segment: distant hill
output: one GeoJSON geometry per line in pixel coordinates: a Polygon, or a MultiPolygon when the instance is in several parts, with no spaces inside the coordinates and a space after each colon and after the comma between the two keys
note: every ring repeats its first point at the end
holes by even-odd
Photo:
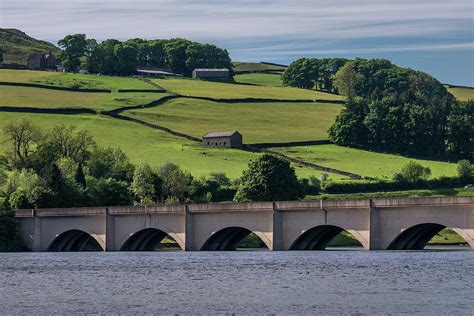
{"type": "Polygon", "coordinates": [[[54,45],[48,42],[32,38],[20,30],[14,29],[6,29],[0,28],[0,47],[3,51],[5,64],[14,63],[21,64],[25,64],[29,55],[33,53],[46,53],[50,51],[56,56],[59,54],[59,49],[54,45]]]}
{"type": "Polygon", "coordinates": [[[280,73],[284,71],[287,66],[278,64],[263,62],[240,62],[236,61],[231,63],[233,64],[233,69],[235,73],[261,72],[266,73],[280,73]]]}

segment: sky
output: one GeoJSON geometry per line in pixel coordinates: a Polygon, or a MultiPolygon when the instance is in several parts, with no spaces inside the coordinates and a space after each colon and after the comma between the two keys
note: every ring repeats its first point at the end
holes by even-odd
{"type": "Polygon", "coordinates": [[[147,39],[180,37],[213,44],[227,49],[234,61],[263,61],[287,64],[300,57],[386,58],[401,66],[428,72],[444,83],[474,86],[474,0],[363,0],[359,1],[347,0],[204,0],[182,1],[160,0],[153,1],[133,0],[116,0],[88,1],[68,0],[44,1],[0,0],[0,27],[20,29],[32,37],[49,41],[55,44],[67,34],[84,33],[90,38],[101,40],[112,38],[123,40],[138,37],[147,39]]]}

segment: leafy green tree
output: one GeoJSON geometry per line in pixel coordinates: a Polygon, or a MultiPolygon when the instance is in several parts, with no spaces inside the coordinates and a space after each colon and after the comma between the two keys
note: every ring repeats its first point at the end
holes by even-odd
{"type": "Polygon", "coordinates": [[[175,198],[182,202],[191,196],[191,187],[193,183],[193,178],[190,173],[186,172],[182,170],[176,164],[168,163],[161,166],[158,171],[158,175],[162,180],[162,190],[164,198],[167,199],[171,197],[175,198]]]}
{"type": "Polygon", "coordinates": [[[2,206],[0,203],[0,252],[4,252],[23,251],[27,250],[21,239],[19,235],[18,223],[14,217],[15,215],[14,210],[5,204],[4,202],[2,206]]]}
{"type": "Polygon", "coordinates": [[[94,57],[95,55],[95,59],[96,67],[97,71],[104,74],[112,75],[116,73],[117,63],[117,58],[114,52],[115,46],[120,44],[120,41],[113,39],[109,39],[102,42],[96,47],[94,57]]]}
{"type": "Polygon", "coordinates": [[[217,47],[213,45],[208,44],[192,43],[186,47],[186,52],[185,50],[186,58],[185,64],[186,66],[186,74],[190,75],[192,71],[197,68],[223,68],[232,69],[232,65],[230,57],[228,52],[217,47]]]}
{"type": "Polygon", "coordinates": [[[460,102],[452,107],[453,108],[447,119],[448,147],[448,151],[453,155],[460,158],[474,160],[474,99],[467,102],[460,102]]]}
{"type": "Polygon", "coordinates": [[[135,73],[137,68],[137,50],[135,47],[124,44],[119,44],[114,47],[114,53],[116,57],[117,62],[116,67],[116,74],[125,76],[130,75],[135,73]]]}
{"type": "Polygon", "coordinates": [[[119,206],[128,205],[132,204],[133,199],[133,195],[130,189],[129,183],[122,181],[110,178],[103,178],[97,179],[90,177],[86,179],[87,181],[89,192],[92,202],[93,200],[92,206],[119,206]]]}
{"type": "Polygon", "coordinates": [[[180,74],[184,74],[188,73],[186,65],[186,49],[191,43],[190,41],[183,39],[174,39],[169,41],[165,44],[164,49],[166,54],[166,58],[168,66],[176,73],[180,74]]]}
{"type": "Polygon", "coordinates": [[[136,167],[133,176],[133,181],[131,185],[131,189],[132,191],[138,199],[139,203],[143,205],[148,205],[156,203],[160,199],[161,188],[162,182],[160,178],[153,170],[148,164],[141,164],[136,167]]]}
{"type": "Polygon", "coordinates": [[[3,50],[0,49],[0,63],[3,63],[4,59],[4,55],[3,50]]]}
{"type": "Polygon", "coordinates": [[[364,123],[364,119],[368,111],[368,107],[365,100],[360,98],[354,98],[356,99],[349,100],[345,107],[336,118],[335,121],[328,131],[329,139],[333,142],[340,145],[357,146],[357,145],[366,144],[368,131],[364,123]]]}
{"type": "Polygon", "coordinates": [[[271,155],[265,154],[255,160],[250,162],[247,170],[244,171],[241,182],[234,199],[236,201],[265,201],[288,200],[293,200],[302,197],[302,191],[300,187],[293,167],[291,167],[289,162],[271,155]]]}
{"type": "Polygon", "coordinates": [[[86,57],[86,69],[90,72],[95,72],[97,71],[96,58],[96,51],[98,44],[96,40],[94,39],[86,39],[85,55],[86,57]]]}
{"type": "Polygon", "coordinates": [[[60,55],[63,65],[67,71],[74,71],[81,65],[80,58],[85,55],[87,43],[85,34],[75,34],[73,35],[68,35],[62,39],[58,41],[58,44],[62,50],[60,55]]]}
{"type": "Polygon", "coordinates": [[[418,163],[413,161],[411,161],[404,166],[403,166],[400,173],[394,175],[394,181],[403,181],[411,183],[416,183],[421,181],[426,180],[431,176],[431,171],[429,167],[425,167],[418,163]]]}
{"type": "Polygon", "coordinates": [[[86,164],[88,173],[91,176],[98,179],[103,178],[110,178],[121,181],[131,182],[133,177],[134,166],[122,150],[118,148],[102,148],[96,146],[92,151],[86,164]]]}
{"type": "Polygon", "coordinates": [[[354,62],[349,62],[337,71],[334,77],[334,85],[340,93],[346,96],[350,100],[354,98],[357,94],[357,90],[358,86],[362,83],[364,79],[362,75],[357,72],[354,67],[354,62]]]}
{"type": "Polygon", "coordinates": [[[469,160],[460,160],[457,165],[457,173],[459,178],[465,180],[469,179],[473,177],[474,177],[474,167],[470,162],[469,160]]]}
{"type": "Polygon", "coordinates": [[[28,162],[31,155],[34,151],[34,146],[38,144],[42,137],[42,130],[30,120],[26,119],[21,119],[23,120],[9,122],[4,126],[3,131],[7,142],[9,142],[11,147],[10,151],[7,153],[8,157],[8,161],[11,167],[20,169],[28,166],[28,162]]]}

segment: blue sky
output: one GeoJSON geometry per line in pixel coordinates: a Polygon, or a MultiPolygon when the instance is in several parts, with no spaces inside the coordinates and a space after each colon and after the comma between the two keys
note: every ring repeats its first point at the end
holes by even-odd
{"type": "Polygon", "coordinates": [[[182,37],[198,41],[213,43],[228,49],[233,60],[244,61],[268,61],[280,63],[289,63],[298,57],[340,57],[387,58],[400,65],[426,71],[446,83],[474,86],[474,0],[417,1],[397,0],[365,0],[360,1],[338,0],[267,0],[253,1],[245,0],[141,1],[110,0],[96,1],[42,1],[0,0],[0,26],[20,29],[34,37],[54,42],[70,33],[86,33],[88,37],[100,40],[111,38],[122,40],[135,37],[148,38],[161,38],[182,37]]]}

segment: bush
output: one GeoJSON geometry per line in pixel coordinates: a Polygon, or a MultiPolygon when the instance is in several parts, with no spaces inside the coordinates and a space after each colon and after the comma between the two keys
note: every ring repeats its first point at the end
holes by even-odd
{"type": "Polygon", "coordinates": [[[458,162],[457,169],[458,177],[461,179],[468,179],[474,176],[474,168],[472,165],[469,160],[461,160],[458,162]]]}
{"type": "Polygon", "coordinates": [[[403,182],[416,183],[421,181],[426,180],[430,177],[431,173],[431,169],[429,167],[425,167],[418,163],[413,161],[411,161],[404,166],[399,174],[394,174],[393,180],[397,182],[403,182]]]}

